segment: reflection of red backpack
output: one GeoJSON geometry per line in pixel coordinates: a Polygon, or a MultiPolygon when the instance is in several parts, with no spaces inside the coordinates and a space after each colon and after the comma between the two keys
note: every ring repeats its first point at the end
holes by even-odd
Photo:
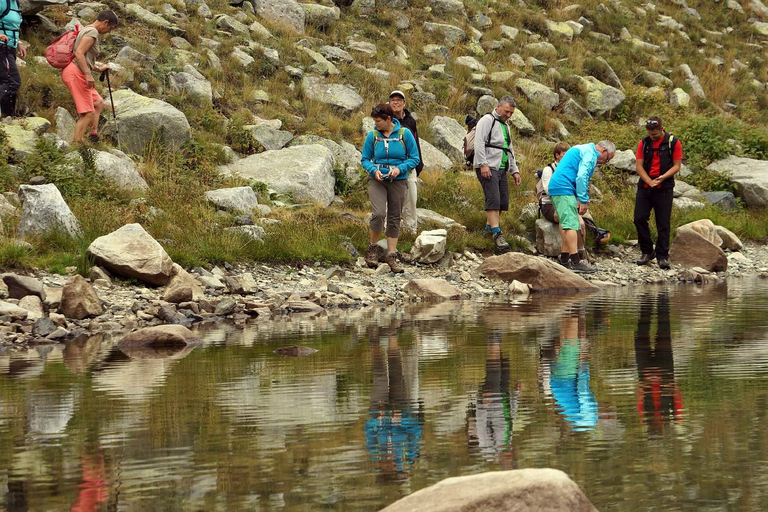
{"type": "Polygon", "coordinates": [[[74,57],[74,47],[76,39],[79,33],[80,26],[76,24],[74,29],[65,32],[53,40],[48,46],[45,53],[47,62],[53,67],[61,70],[71,63],[74,57]]]}

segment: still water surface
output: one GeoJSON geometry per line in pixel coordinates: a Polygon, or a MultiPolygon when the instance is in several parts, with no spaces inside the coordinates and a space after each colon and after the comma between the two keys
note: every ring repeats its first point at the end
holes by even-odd
{"type": "Polygon", "coordinates": [[[374,510],[444,478],[500,469],[551,467],[567,471],[600,510],[768,510],[768,286],[761,280],[735,280],[723,285],[644,288],[606,292],[588,297],[545,296],[519,302],[485,303],[466,302],[354,311],[200,328],[201,346],[181,353],[122,353],[101,337],[83,338],[64,347],[42,347],[24,354],[0,354],[0,510],[374,510]],[[272,350],[292,343],[313,347],[320,352],[304,358],[277,357],[272,350]]]}

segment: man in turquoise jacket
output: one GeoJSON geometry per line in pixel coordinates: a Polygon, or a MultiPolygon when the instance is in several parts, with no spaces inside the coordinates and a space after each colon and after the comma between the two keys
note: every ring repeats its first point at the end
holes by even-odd
{"type": "Polygon", "coordinates": [[[562,239],[561,254],[561,261],[567,261],[565,267],[577,273],[592,273],[597,271],[585,261],[580,260],[578,249],[578,233],[580,229],[579,215],[584,215],[587,211],[589,200],[588,189],[590,179],[597,165],[607,163],[615,154],[615,145],[608,139],[595,144],[592,143],[574,146],[566,152],[550,180],[548,190],[550,198],[560,221],[560,230],[562,239]]]}

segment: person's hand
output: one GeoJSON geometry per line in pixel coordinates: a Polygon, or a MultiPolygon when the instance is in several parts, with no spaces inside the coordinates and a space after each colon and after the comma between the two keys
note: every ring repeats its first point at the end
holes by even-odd
{"type": "Polygon", "coordinates": [[[390,179],[390,181],[394,180],[398,175],[399,177],[400,172],[399,168],[395,167],[394,167],[392,168],[391,168],[388,175],[390,179]]]}
{"type": "Polygon", "coordinates": [[[480,172],[481,176],[485,179],[491,179],[491,171],[489,166],[481,166],[480,172]]]}
{"type": "Polygon", "coordinates": [[[95,67],[94,69],[99,72],[102,73],[106,71],[111,70],[110,66],[106,65],[99,67],[95,67]]]}
{"type": "Polygon", "coordinates": [[[89,72],[90,73],[86,73],[86,78],[87,88],[89,89],[93,89],[95,85],[95,81],[91,73],[89,72]]]}
{"type": "Polygon", "coordinates": [[[382,182],[383,180],[383,176],[380,170],[377,169],[374,174],[374,178],[378,181],[382,182]]]}
{"type": "Polygon", "coordinates": [[[517,173],[513,173],[513,179],[516,186],[519,186],[521,183],[521,177],[519,172],[515,172],[517,173]]]}
{"type": "Polygon", "coordinates": [[[588,205],[587,204],[579,203],[578,208],[578,213],[579,215],[583,215],[587,213],[588,207],[588,205]]]}
{"type": "Polygon", "coordinates": [[[9,40],[8,36],[4,34],[0,34],[0,42],[2,42],[7,43],[9,40]]]}
{"type": "Polygon", "coordinates": [[[657,178],[652,180],[649,185],[650,187],[654,188],[658,186],[660,186],[663,181],[663,178],[659,177],[657,178]]]}
{"type": "Polygon", "coordinates": [[[22,44],[19,44],[18,48],[19,52],[19,56],[23,61],[26,57],[27,52],[26,50],[26,46],[22,44]]]}

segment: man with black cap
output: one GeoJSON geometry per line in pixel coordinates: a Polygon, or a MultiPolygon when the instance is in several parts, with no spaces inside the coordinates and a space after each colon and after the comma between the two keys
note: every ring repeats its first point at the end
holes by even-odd
{"type": "Polygon", "coordinates": [[[639,142],[636,154],[636,171],[640,178],[638,184],[634,214],[634,223],[637,229],[639,245],[642,253],[640,259],[635,261],[639,265],[646,265],[655,258],[660,269],[670,269],[669,257],[671,213],[673,202],[674,176],[680,169],[683,156],[681,142],[673,135],[665,131],[660,117],[654,116],[646,121],[647,136],[639,142]],[[651,210],[655,212],[656,227],[658,233],[655,250],[649,226],[651,210]]]}
{"type": "Polygon", "coordinates": [[[415,169],[416,172],[411,172],[408,177],[407,182],[407,190],[405,200],[403,204],[402,219],[403,227],[413,233],[417,233],[417,190],[418,176],[422,170],[424,165],[421,156],[420,142],[417,130],[416,121],[405,107],[406,103],[404,93],[399,90],[393,90],[389,96],[389,103],[393,111],[401,126],[408,128],[414,136],[419,152],[419,163],[415,169]]]}

